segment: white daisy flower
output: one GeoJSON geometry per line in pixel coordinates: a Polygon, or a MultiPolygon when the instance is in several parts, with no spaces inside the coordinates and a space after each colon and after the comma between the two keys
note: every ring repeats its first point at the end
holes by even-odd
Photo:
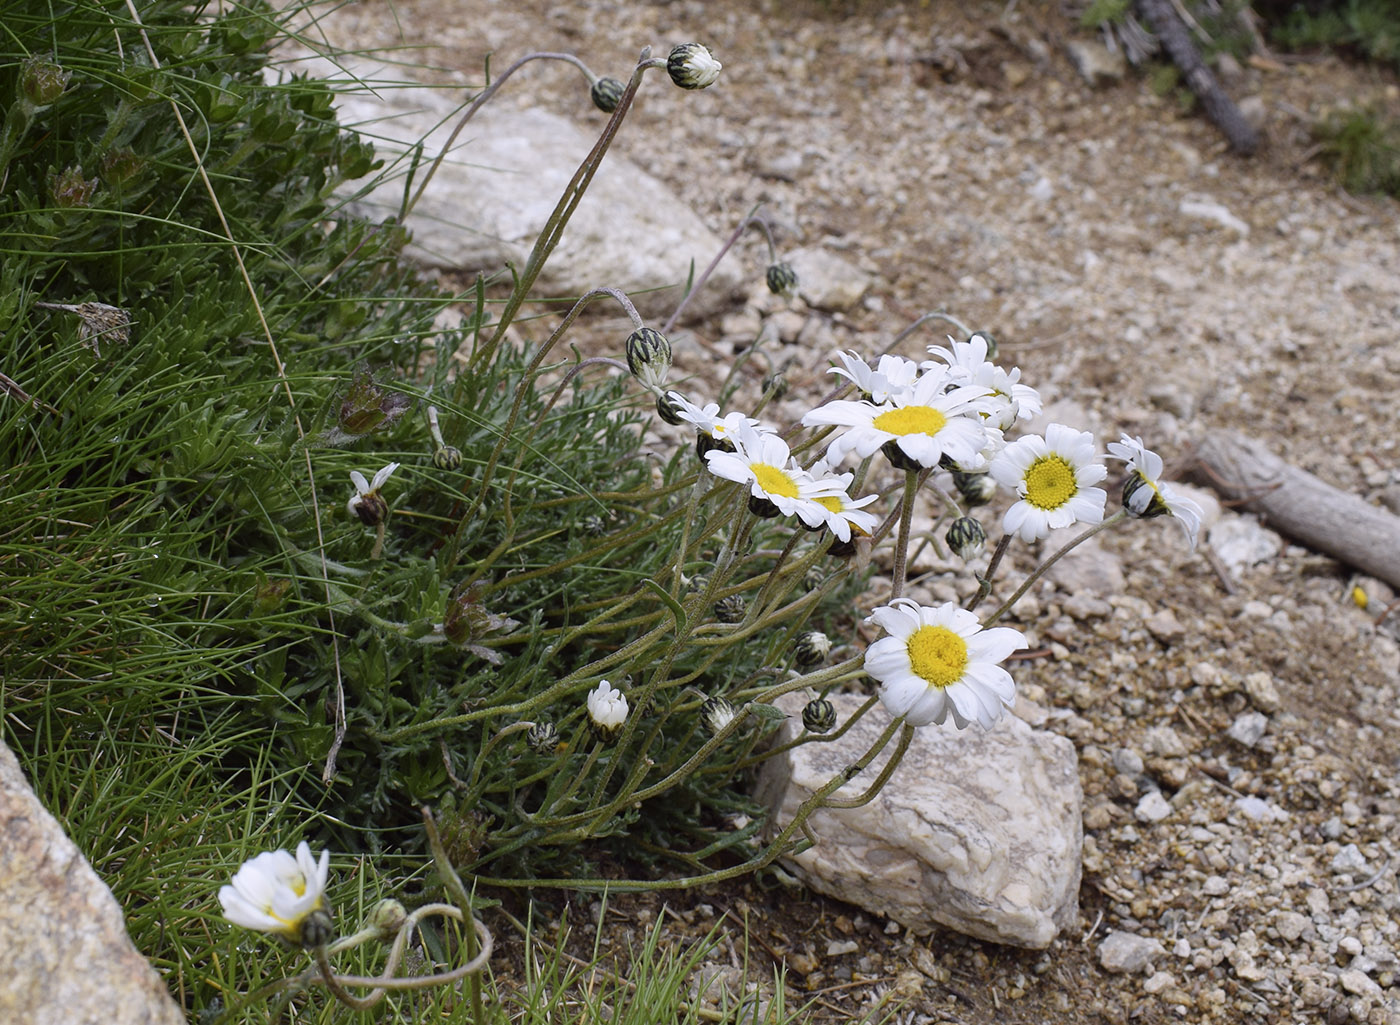
{"type": "Polygon", "coordinates": [[[608,680],[604,679],[588,694],[586,701],[589,717],[596,730],[605,737],[616,733],[624,724],[629,711],[626,697],[616,688],[612,687],[608,680]]]}
{"type": "Polygon", "coordinates": [[[948,381],[946,371],[925,373],[905,392],[892,395],[887,402],[879,405],[863,401],[834,401],[804,415],[802,422],[805,426],[838,425],[853,428],[830,444],[827,459],[837,464],[852,450],[864,459],[891,441],[901,456],[921,467],[934,467],[945,454],[956,462],[974,464],[987,439],[980,414],[988,409],[987,389],[973,386],[956,386],[945,392],[948,381]]]}
{"type": "Polygon", "coordinates": [[[864,671],[881,683],[880,699],[892,716],[903,716],[909,725],[943,724],[950,714],[958,730],[974,721],[989,729],[1014,701],[1015,689],[1011,675],[997,665],[1026,643],[1019,630],[1002,627],[983,629],[976,615],[951,603],[929,608],[906,598],[896,598],[889,605],[874,609],[869,618],[889,634],[866,649],[864,671]]]}
{"type": "Polygon", "coordinates": [[[1181,525],[1192,547],[1196,545],[1203,512],[1200,506],[1192,500],[1178,493],[1160,478],[1163,471],[1163,462],[1160,456],[1145,447],[1141,439],[1124,434],[1118,443],[1108,443],[1107,448],[1111,457],[1125,460],[1129,475],[1124,484],[1122,496],[1123,507],[1134,517],[1174,516],[1181,525]]]}
{"type": "Polygon", "coordinates": [[[350,474],[355,490],[347,503],[347,511],[359,517],[366,525],[375,526],[383,521],[388,512],[387,503],[379,493],[380,489],[400,464],[393,461],[375,473],[372,482],[367,481],[363,474],[352,470],[350,474]]]}
{"type": "Polygon", "coordinates": [[[851,541],[852,527],[866,536],[872,534],[879,518],[873,513],[862,511],[864,507],[877,500],[878,496],[870,495],[854,500],[850,498],[848,490],[854,478],[854,473],[834,474],[825,459],[820,459],[807,471],[818,484],[829,484],[840,489],[835,494],[818,497],[813,500],[826,512],[822,526],[827,528],[843,543],[851,541]]]}
{"type": "MultiPolygon", "coordinates": [[[[987,388],[995,408],[986,415],[986,426],[1006,431],[1019,420],[1029,420],[1041,412],[1041,400],[1036,389],[1019,383],[1020,368],[1005,370],[989,360],[986,335],[976,334],[966,341],[956,341],[949,336],[950,348],[929,345],[928,351],[946,364],[952,381],[987,388]]],[[[941,365],[927,360],[923,365],[925,371],[941,365]]]]}
{"type": "Polygon", "coordinates": [[[769,503],[784,515],[797,515],[807,526],[816,527],[825,523],[827,510],[815,501],[822,497],[833,497],[844,492],[834,480],[818,482],[792,459],[788,445],[780,436],[744,426],[731,436],[734,453],[713,449],[705,453],[708,469],[716,476],[750,486],[752,500],[749,507],[762,516],[762,503],[769,503]]]}
{"type": "Polygon", "coordinates": [[[702,457],[707,450],[717,447],[732,450],[731,437],[744,427],[760,430],[766,430],[758,420],[735,411],[720,417],[718,403],[709,403],[702,407],[693,404],[677,392],[672,391],[667,394],[680,420],[691,424],[697,432],[697,448],[702,457]]]}
{"type": "Polygon", "coordinates": [[[323,851],[318,864],[311,854],[309,846],[304,840],[297,847],[295,856],[283,850],[263,852],[243,864],[228,885],[221,887],[218,896],[226,918],[233,924],[281,936],[293,942],[303,942],[303,925],[314,912],[326,910],[325,892],[329,866],[329,851],[323,851]]]}
{"type": "Polygon", "coordinates": [[[1095,461],[1093,434],[1058,424],[1050,424],[1044,437],[1027,436],[1007,445],[991,462],[989,474],[998,484],[1015,490],[1020,499],[1007,510],[1003,520],[1003,530],[1007,533],[1018,533],[1023,541],[1028,542],[1046,537],[1051,529],[1065,527],[1077,522],[1096,524],[1102,522],[1107,493],[1093,486],[1106,476],[1106,467],[1095,461]]]}
{"type": "Polygon", "coordinates": [[[912,387],[919,374],[919,364],[895,355],[886,354],[881,356],[873,369],[853,351],[836,354],[843,366],[829,368],[827,372],[844,377],[856,385],[866,400],[881,403],[888,401],[892,395],[902,394],[912,387]]]}

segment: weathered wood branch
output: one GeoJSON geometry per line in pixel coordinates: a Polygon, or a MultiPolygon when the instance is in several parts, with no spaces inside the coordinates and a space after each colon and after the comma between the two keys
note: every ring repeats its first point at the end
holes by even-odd
{"type": "Polygon", "coordinates": [[[1181,73],[1186,83],[1199,99],[1206,114],[1226,137],[1232,149],[1243,155],[1253,154],[1260,142],[1259,133],[1244,116],[1205,63],[1193,41],[1187,27],[1176,13],[1170,0],[1135,0],[1135,6],[1140,15],[1148,24],[1181,73]]]}
{"type": "Polygon", "coordinates": [[[1272,528],[1298,541],[1400,589],[1400,518],[1283,461],[1259,442],[1230,432],[1209,436],[1194,446],[1200,478],[1228,500],[1239,501],[1243,508],[1263,514],[1272,528]]]}

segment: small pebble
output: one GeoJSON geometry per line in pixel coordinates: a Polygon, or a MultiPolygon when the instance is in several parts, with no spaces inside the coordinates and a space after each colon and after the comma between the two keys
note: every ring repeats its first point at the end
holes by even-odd
{"type": "Polygon", "coordinates": [[[1356,844],[1346,844],[1332,859],[1329,866],[1331,871],[1335,874],[1351,873],[1356,874],[1366,874],[1369,870],[1368,863],[1361,854],[1356,844]]]}
{"type": "Polygon", "coordinates": [[[1277,914],[1274,919],[1274,926],[1281,938],[1289,942],[1297,941],[1309,924],[1308,919],[1303,915],[1295,911],[1284,911],[1277,914]]]}
{"type": "Polygon", "coordinates": [[[1143,984],[1144,992],[1154,995],[1174,985],[1176,980],[1170,972],[1158,971],[1148,978],[1143,984]]]}
{"type": "Polygon", "coordinates": [[[1227,732],[1230,738],[1243,746],[1252,748],[1263,738],[1268,726],[1268,717],[1262,713],[1257,711],[1242,714],[1236,719],[1227,732]]]}
{"type": "Polygon", "coordinates": [[[1202,892],[1209,896],[1221,896],[1228,892],[1231,888],[1226,879],[1218,875],[1211,875],[1205,881],[1202,887],[1202,892]]]}
{"type": "Polygon", "coordinates": [[[1108,934],[1100,945],[1098,953],[1100,964],[1107,971],[1113,973],[1132,973],[1142,970],[1156,957],[1162,956],[1165,952],[1158,940],[1116,930],[1108,934]]]}
{"type": "Polygon", "coordinates": [[[853,940],[834,940],[829,943],[826,951],[827,957],[832,957],[844,955],[852,953],[858,950],[859,946],[857,942],[853,940]]]}
{"type": "Polygon", "coordinates": [[[1134,812],[1136,818],[1141,822],[1160,822],[1172,814],[1172,808],[1159,791],[1153,790],[1146,794],[1138,803],[1134,812]]]}

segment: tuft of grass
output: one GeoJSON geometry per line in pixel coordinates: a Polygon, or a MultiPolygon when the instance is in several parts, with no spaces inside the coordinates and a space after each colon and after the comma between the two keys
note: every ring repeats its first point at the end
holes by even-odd
{"type": "Polygon", "coordinates": [[[1337,111],[1320,121],[1314,128],[1320,154],[1332,169],[1340,184],[1350,192],[1400,195],[1400,124],[1375,107],[1360,107],[1337,111]]]}

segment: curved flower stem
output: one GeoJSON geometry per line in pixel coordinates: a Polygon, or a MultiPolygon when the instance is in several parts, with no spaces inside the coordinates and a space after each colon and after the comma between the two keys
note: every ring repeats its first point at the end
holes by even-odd
{"type": "Polygon", "coordinates": [[[708,475],[703,469],[697,474],[690,494],[686,502],[680,542],[677,548],[675,567],[673,571],[671,590],[673,594],[679,594],[682,586],[683,569],[687,559],[691,532],[702,495],[706,493],[708,475]]]}
{"type": "Polygon", "coordinates": [[[495,330],[484,346],[473,353],[463,372],[469,374],[491,358],[550,256],[561,240],[566,226],[590,184],[632,103],[645,71],[651,68],[665,66],[665,60],[650,58],[650,48],[645,48],[642,53],[622,97],[595,145],[580,165],[544,226],[511,294],[500,314],[495,330]]]}
{"type": "Polygon", "coordinates": [[[984,628],[992,625],[1013,606],[1028,589],[1059,559],[1080,544],[1099,533],[1125,520],[1128,514],[1126,510],[1121,509],[1116,513],[1090,528],[1072,540],[1035,569],[1022,584],[983,624],[984,628]]]}
{"type": "Polygon", "coordinates": [[[737,242],[751,222],[760,224],[768,238],[770,252],[774,251],[771,230],[765,219],[757,215],[757,204],[753,209],[741,222],[681,300],[661,329],[662,335],[669,335],[690,299],[702,289],[722,259],[737,242]]]}
{"type": "Polygon", "coordinates": [[[909,536],[911,527],[913,507],[919,484],[919,474],[917,470],[909,469],[906,473],[906,478],[897,537],[890,600],[901,597],[905,582],[909,536]]]}
{"type": "Polygon", "coordinates": [[[977,592],[970,598],[965,608],[969,611],[973,611],[990,592],[994,575],[1008,547],[1013,535],[1005,532],[998,542],[984,575],[978,578],[979,587],[977,592]]]}
{"type": "Polygon", "coordinates": [[[880,792],[902,760],[915,733],[915,727],[905,724],[902,731],[896,749],[877,777],[862,795],[852,798],[829,797],[825,803],[825,807],[838,808],[855,808],[867,804],[880,792]]]}
{"type": "Polygon", "coordinates": [[[832,732],[825,734],[814,734],[804,731],[792,740],[765,750],[760,754],[747,757],[741,760],[733,767],[735,772],[739,772],[754,765],[799,746],[810,743],[828,743],[836,741],[846,733],[868,712],[880,701],[877,696],[871,696],[843,723],[832,732]]]}
{"type": "Polygon", "coordinates": [[[497,79],[478,94],[467,107],[440,152],[429,168],[413,195],[404,206],[399,219],[401,224],[416,205],[466,124],[476,113],[516,71],[531,61],[545,59],[556,59],[575,64],[585,75],[591,84],[596,78],[583,62],[573,54],[548,52],[535,52],[523,56],[506,69],[497,79]]]}
{"type": "Polygon", "coordinates": [[[475,759],[468,787],[468,792],[475,792],[479,780],[482,767],[486,762],[488,756],[502,740],[514,734],[530,729],[535,725],[532,721],[523,720],[509,724],[491,736],[475,759]]]}
{"type": "Polygon", "coordinates": [[[954,325],[966,334],[972,334],[966,325],[956,318],[940,310],[936,310],[924,314],[919,317],[900,332],[890,344],[889,349],[892,349],[922,325],[936,319],[943,320],[954,325]]]}

